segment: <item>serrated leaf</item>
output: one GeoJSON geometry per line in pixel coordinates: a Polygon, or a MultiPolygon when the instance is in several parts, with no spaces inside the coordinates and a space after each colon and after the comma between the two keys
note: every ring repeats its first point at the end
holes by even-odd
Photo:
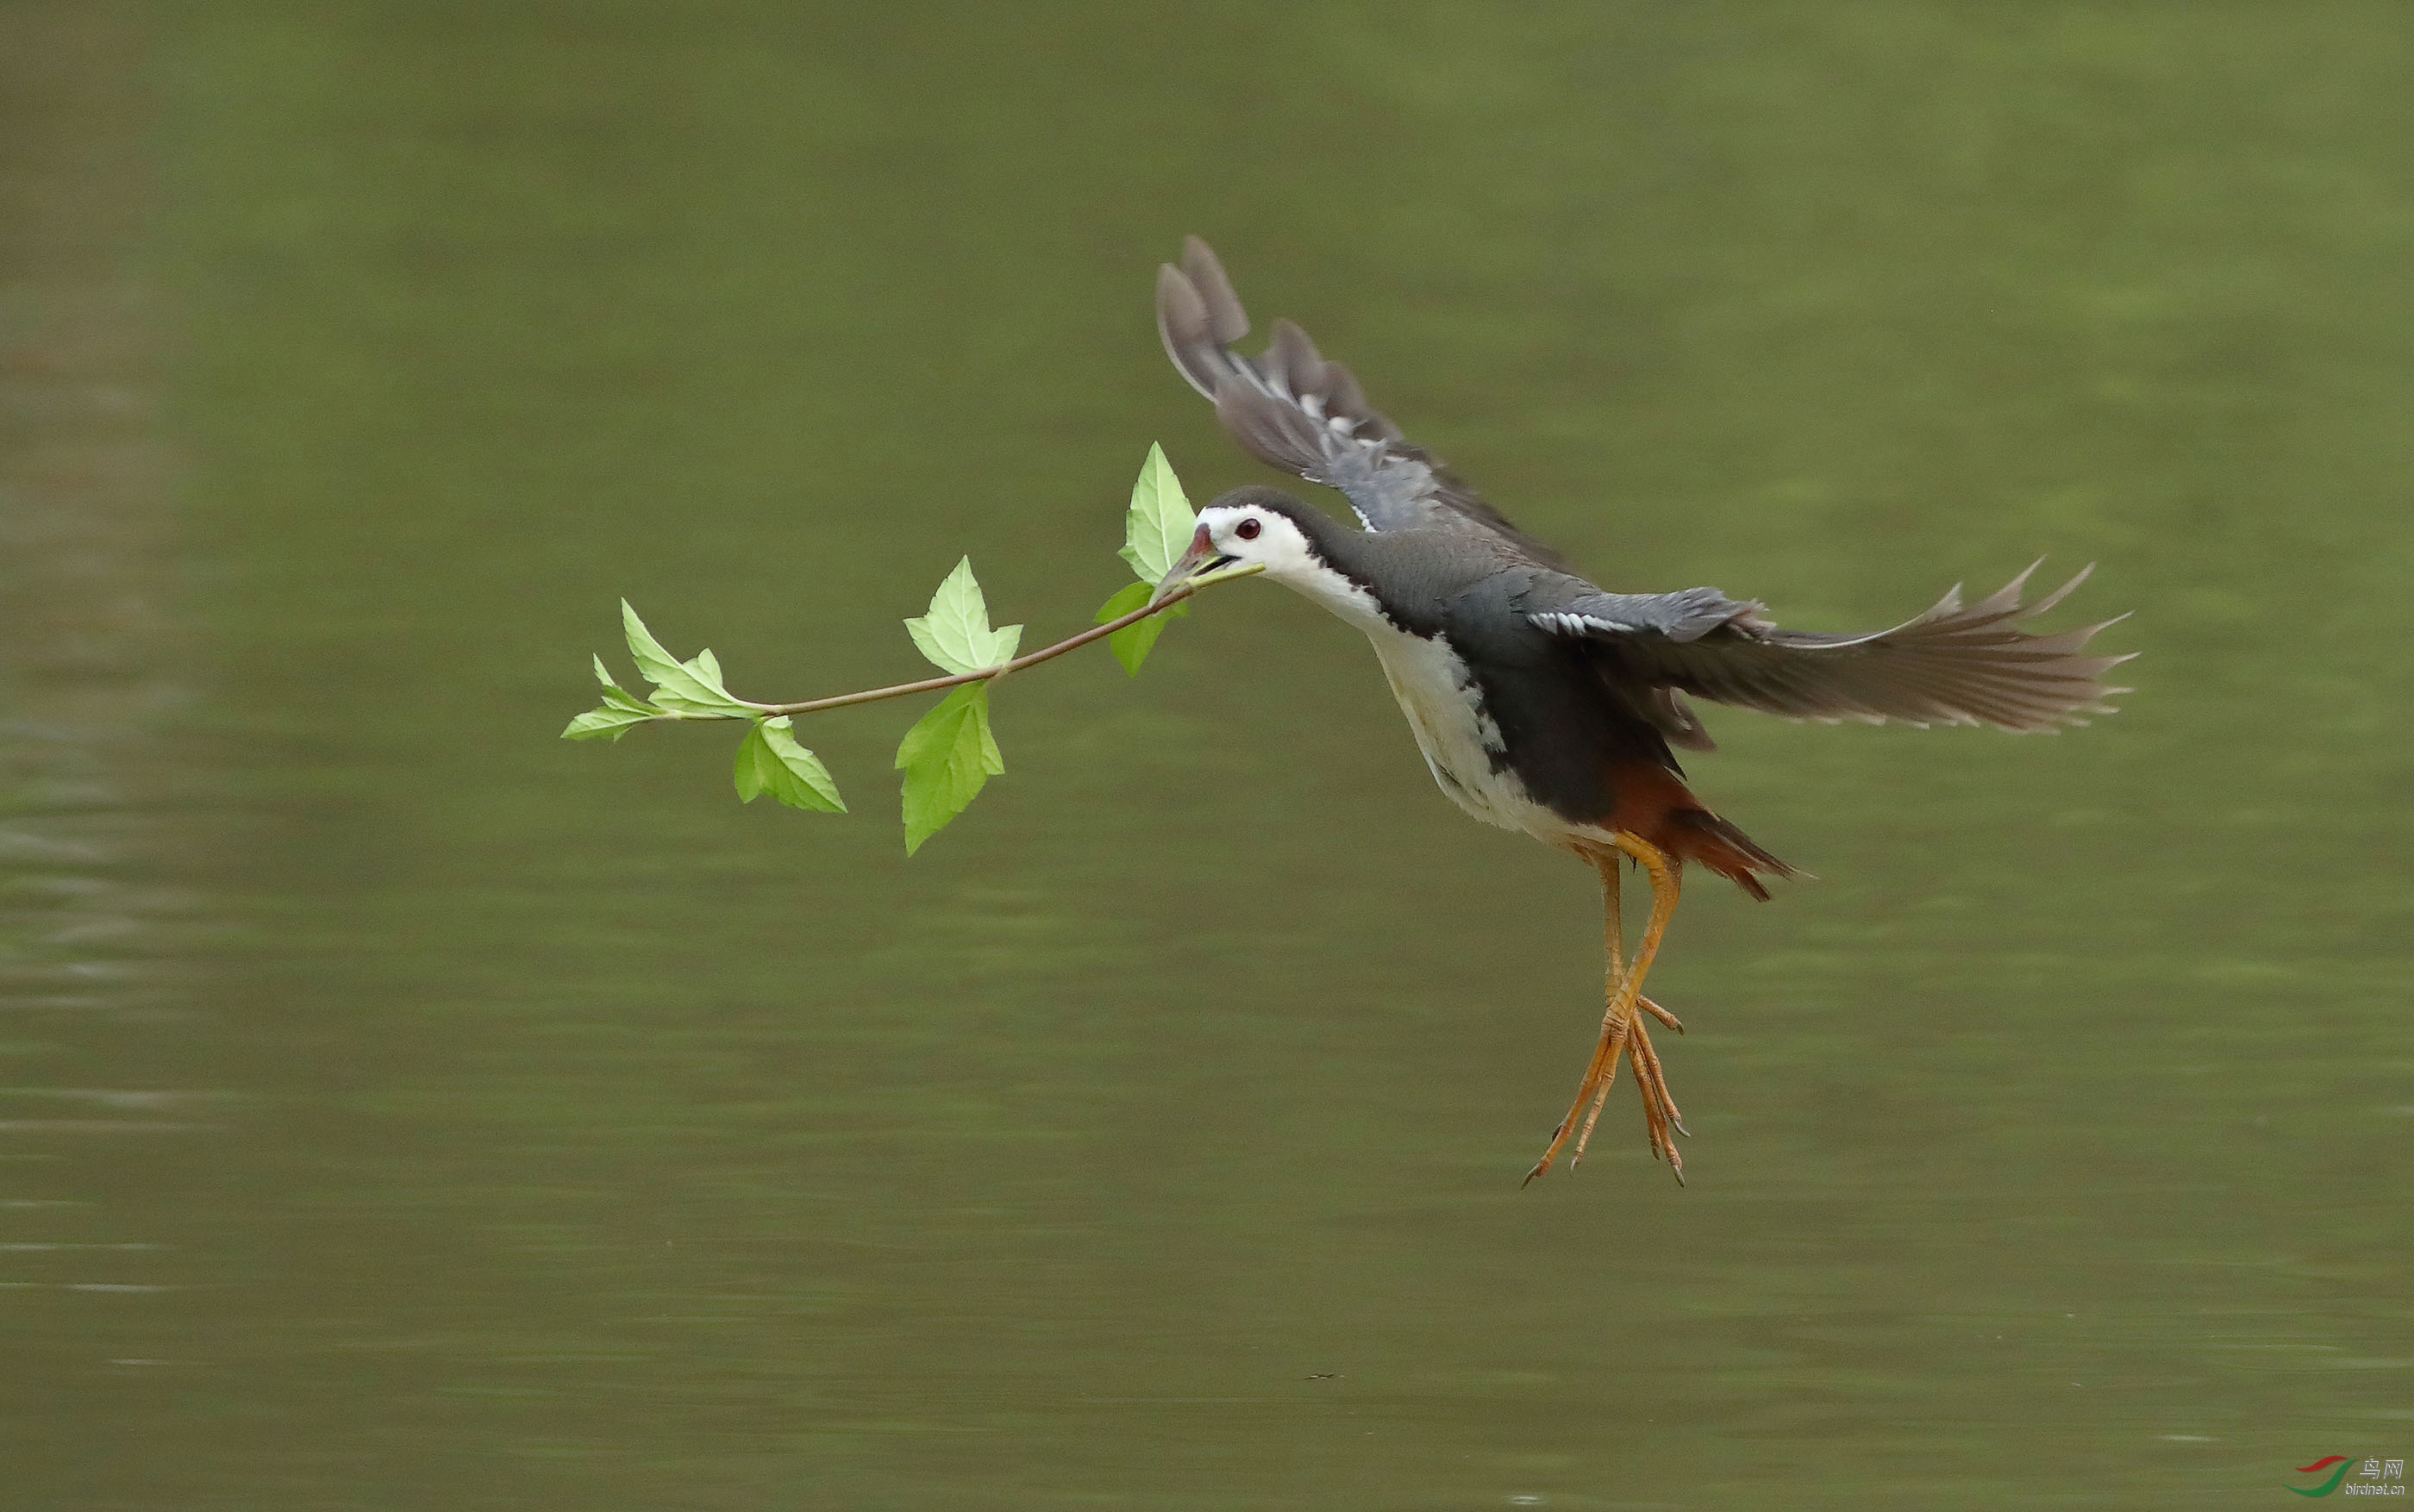
{"type": "Polygon", "coordinates": [[[991,729],[986,684],[966,684],[953,690],[911,728],[901,742],[894,765],[902,772],[902,813],[908,855],[966,808],[991,777],[1004,772],[1003,760],[991,729]]]}
{"type": "Polygon", "coordinates": [[[603,689],[604,705],[573,719],[560,735],[564,739],[621,738],[633,725],[660,716],[662,711],[618,686],[599,655],[591,658],[596,677],[603,689]]]}
{"type": "Polygon", "coordinates": [[[560,738],[570,740],[606,738],[616,741],[635,725],[655,717],[652,710],[625,708],[607,704],[574,718],[562,733],[560,738]]]}
{"type": "Polygon", "coordinates": [[[643,678],[664,690],[703,699],[708,698],[712,690],[699,683],[693,673],[661,645],[628,601],[621,600],[626,643],[643,678]]]}
{"type": "MultiPolygon", "coordinates": [[[[1107,637],[1110,648],[1129,674],[1136,675],[1154,645],[1168,618],[1188,614],[1188,600],[1182,600],[1168,609],[1112,632],[1107,637]]],[[[1094,623],[1105,624],[1146,605],[1154,589],[1151,583],[1138,582],[1125,586],[1108,600],[1094,617],[1094,623]]]]}
{"type": "Polygon", "coordinates": [[[671,656],[651,634],[634,610],[623,600],[624,632],[632,654],[642,675],[658,689],[654,704],[666,712],[719,714],[752,714],[752,707],[730,694],[722,684],[717,661],[708,650],[684,664],[671,656]]]}
{"type": "Polygon", "coordinates": [[[733,770],[733,780],[736,793],[742,803],[750,804],[770,785],[779,765],[760,738],[760,725],[751,725],[736,750],[733,770]]]}
{"type": "Polygon", "coordinates": [[[903,622],[917,647],[933,664],[953,674],[979,671],[1012,660],[1023,628],[1018,625],[991,630],[985,598],[966,557],[961,559],[936,590],[926,615],[903,622]]]}
{"type": "Polygon", "coordinates": [[[626,711],[646,718],[653,718],[661,712],[654,706],[616,686],[609,686],[604,691],[604,707],[626,711]]]}
{"type": "Polygon", "coordinates": [[[1160,446],[1154,443],[1134,486],[1126,519],[1126,542],[1118,553],[1141,581],[1153,586],[1163,580],[1190,545],[1196,530],[1195,515],[1160,446]]]}
{"type": "Polygon", "coordinates": [[[988,775],[1002,775],[1006,769],[1001,750],[994,738],[986,694],[988,689],[982,688],[982,697],[974,703],[975,722],[980,739],[982,766],[988,775]]]}
{"type": "Polygon", "coordinates": [[[739,799],[750,803],[766,791],[787,807],[827,812],[845,812],[845,807],[825,764],[811,751],[797,744],[791,732],[791,720],[785,716],[754,723],[738,747],[733,774],[739,799]]]}

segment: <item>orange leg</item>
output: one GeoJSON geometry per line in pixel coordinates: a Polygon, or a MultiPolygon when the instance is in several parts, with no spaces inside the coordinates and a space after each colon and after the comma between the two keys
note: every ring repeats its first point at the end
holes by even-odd
{"type": "MultiPolygon", "coordinates": [[[[1596,860],[1603,880],[1607,960],[1604,1029],[1605,1036],[1625,978],[1619,901],[1621,875],[1615,856],[1596,860]]],[[[1623,1050],[1634,1066],[1638,1087],[1645,1107],[1647,1137],[1656,1157],[1661,1149],[1662,1133],[1655,1117],[1654,1088],[1648,1071],[1650,1052],[1644,1026],[1630,1013],[1621,1037],[1623,1050]]],[[[1596,1077],[1592,1098],[1570,1162],[1572,1167],[1579,1164],[1614,1083],[1617,1050],[1611,1049],[1606,1067],[1600,1066],[1597,1047],[1596,1063],[1587,1073],[1596,1077]]]]}
{"type": "Polygon", "coordinates": [[[1583,1074],[1574,1103],[1556,1129],[1542,1156],[1523,1180],[1526,1185],[1548,1169],[1596,1089],[1603,1085],[1604,1067],[1614,1074],[1615,1059],[1623,1046],[1624,1024],[1610,1012],[1623,981],[1623,947],[1617,859],[1602,854],[1587,854],[1602,878],[1604,918],[1603,936],[1606,957],[1605,1013],[1601,1036],[1583,1074]]]}
{"type": "MultiPolygon", "coordinates": [[[[1689,1135],[1666,1083],[1664,1072],[1642,1021],[1633,1019],[1627,1038],[1626,1052],[1633,1065],[1646,1116],[1647,1140],[1656,1158],[1665,1159],[1682,1186],[1682,1158],[1670,1136],[1670,1130],[1689,1135]]],[[[1598,1087],[1571,1159],[1571,1167],[1580,1163],[1611,1089],[1607,1078],[1598,1087]]],[[[1647,997],[1637,996],[1637,1006],[1681,1031],[1681,1023],[1647,997]]]]}
{"type": "MultiPolygon", "coordinates": [[[[1631,1024],[1628,1053],[1634,1062],[1645,1108],[1647,1136],[1656,1154],[1667,1160],[1676,1179],[1682,1185],[1682,1162],[1669,1133],[1672,1125],[1681,1132],[1682,1126],[1655,1052],[1643,1027],[1630,1007],[1626,1013],[1631,1024]]],[[[1614,838],[1620,849],[1635,858],[1652,879],[1653,906],[1626,991],[1639,1005],[1641,979],[1652,961],[1677,898],[1680,883],[1680,867],[1664,853],[1634,835],[1620,833],[1614,838]]],[[[1606,1092],[1605,1085],[1596,1095],[1594,1106],[1578,1139],[1572,1164],[1581,1159],[1606,1092]]]]}
{"type": "Polygon", "coordinates": [[[1664,853],[1634,835],[1621,832],[1612,838],[1617,847],[1643,866],[1652,882],[1652,908],[1631,971],[1624,965],[1619,917],[1617,858],[1603,852],[1588,855],[1603,881],[1604,939],[1608,966],[1605,980],[1606,1006],[1601,1037],[1567,1115],[1555,1131],[1544,1154],[1525,1178],[1528,1182],[1547,1169],[1591,1104],[1578,1146],[1578,1157],[1613,1079],[1620,1053],[1632,1055],[1645,1104],[1647,1127],[1655,1153],[1665,1153],[1681,1178],[1681,1168],[1667,1130],[1675,1115],[1656,1057],[1637,1018],[1638,1008],[1647,1004],[1653,1014],[1673,1024],[1673,1017],[1642,997],[1641,986],[1676,905],[1678,886],[1676,867],[1664,853]]]}

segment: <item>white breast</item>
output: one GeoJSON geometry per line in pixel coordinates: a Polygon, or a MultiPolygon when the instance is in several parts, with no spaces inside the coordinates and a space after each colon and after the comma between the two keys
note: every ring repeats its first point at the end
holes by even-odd
{"type": "Polygon", "coordinates": [[[1445,793],[1472,816],[1507,829],[1561,828],[1554,817],[1529,798],[1512,770],[1494,770],[1494,759],[1505,749],[1498,727],[1483,707],[1481,693],[1467,664],[1439,639],[1415,638],[1384,623],[1363,627],[1431,772],[1445,793]]]}
{"type": "Polygon", "coordinates": [[[1494,758],[1505,749],[1498,727],[1487,713],[1468,666],[1443,641],[1409,635],[1386,618],[1372,595],[1314,557],[1302,540],[1289,555],[1263,555],[1271,579],[1302,593],[1367,635],[1435,780],[1452,800],[1472,816],[1503,828],[1524,831],[1557,844],[1570,833],[1566,823],[1531,799],[1511,770],[1494,771],[1494,758]]]}

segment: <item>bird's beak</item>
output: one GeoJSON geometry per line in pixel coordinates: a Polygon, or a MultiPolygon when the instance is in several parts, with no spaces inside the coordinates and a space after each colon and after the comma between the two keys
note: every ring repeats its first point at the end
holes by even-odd
{"type": "Polygon", "coordinates": [[[1153,605],[1186,584],[1231,564],[1234,558],[1217,553],[1212,543],[1208,527],[1202,525],[1199,528],[1190,546],[1155,587],[1150,600],[1153,605]]]}

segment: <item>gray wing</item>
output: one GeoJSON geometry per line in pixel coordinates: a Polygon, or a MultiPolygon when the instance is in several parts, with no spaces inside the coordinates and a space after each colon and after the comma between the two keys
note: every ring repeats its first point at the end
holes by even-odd
{"type": "Polygon", "coordinates": [[[2034,565],[1997,593],[1965,608],[1958,586],[1926,613],[1890,630],[1859,635],[1784,630],[1762,616],[1761,604],[1730,600],[1707,587],[1658,596],[1572,592],[1538,595],[1526,608],[1527,621],[1551,633],[1586,639],[1604,648],[1617,670],[1650,686],[1807,720],[1982,725],[2018,732],[2049,731],[2091,713],[2112,712],[2106,698],[2129,689],[2106,686],[2102,674],[2129,657],[2084,655],[2089,639],[2114,620],[2049,634],[2033,634],[2019,624],[2053,607],[2088,577],[2087,570],[2032,605],[2019,600],[2034,565]]]}
{"type": "Polygon", "coordinates": [[[1342,492],[1367,530],[1434,528],[1476,532],[1505,539],[1533,559],[1557,564],[1556,553],[1523,533],[1423,449],[1408,442],[1391,420],[1371,407],[1349,369],[1321,356],[1302,329],[1287,320],[1275,320],[1267,350],[1253,360],[1230,349],[1249,331],[1249,320],[1213,251],[1196,236],[1186,239],[1181,264],[1161,267],[1155,298],[1159,331],[1169,356],[1193,387],[1215,404],[1220,422],[1236,441],[1262,461],[1342,492]]]}

